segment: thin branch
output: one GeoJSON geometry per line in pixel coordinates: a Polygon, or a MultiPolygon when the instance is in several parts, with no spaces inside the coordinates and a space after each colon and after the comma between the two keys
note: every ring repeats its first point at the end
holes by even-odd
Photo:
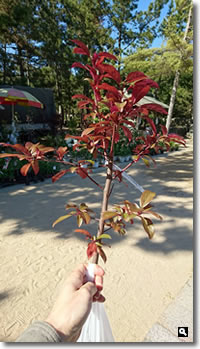
{"type": "Polygon", "coordinates": [[[104,190],[104,188],[99,184],[87,173],[87,177],[95,184],[102,190],[104,190]]]}

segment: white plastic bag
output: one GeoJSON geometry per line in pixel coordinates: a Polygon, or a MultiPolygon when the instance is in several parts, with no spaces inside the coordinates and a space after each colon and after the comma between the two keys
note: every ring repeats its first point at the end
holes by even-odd
{"type": "MultiPolygon", "coordinates": [[[[96,302],[92,304],[92,308],[90,313],[83,327],[79,338],[77,342],[114,342],[114,340],[109,322],[108,318],[105,311],[103,303],[96,302]]],[[[94,264],[89,264],[87,270],[87,274],[86,274],[88,281],[93,281],[94,279],[94,264]]]]}

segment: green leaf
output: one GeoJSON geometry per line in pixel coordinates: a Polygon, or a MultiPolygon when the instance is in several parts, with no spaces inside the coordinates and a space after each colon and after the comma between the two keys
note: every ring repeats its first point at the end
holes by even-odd
{"type": "Polygon", "coordinates": [[[66,219],[67,219],[72,216],[72,213],[65,215],[60,217],[55,221],[54,222],[52,225],[53,228],[57,223],[58,223],[66,219]]]}
{"type": "Polygon", "coordinates": [[[97,246],[102,247],[102,244],[96,241],[97,242],[95,242],[97,246]]]}
{"type": "Polygon", "coordinates": [[[102,238],[107,239],[112,239],[110,235],[108,234],[102,233],[104,234],[102,234],[98,237],[96,238],[99,239],[104,239],[102,238]]]}
{"type": "Polygon", "coordinates": [[[119,234],[121,235],[125,235],[126,234],[126,230],[122,228],[119,230],[119,234]]]}
{"type": "Polygon", "coordinates": [[[148,211],[144,213],[151,214],[157,218],[161,220],[163,220],[162,216],[161,216],[157,213],[153,211],[148,211]]]}
{"type": "Polygon", "coordinates": [[[107,259],[106,255],[102,248],[101,247],[97,247],[97,250],[102,259],[103,259],[104,263],[106,263],[107,259]]]}
{"type": "Polygon", "coordinates": [[[82,217],[85,223],[88,224],[89,224],[91,219],[90,215],[86,212],[81,212],[82,217]]]}
{"type": "Polygon", "coordinates": [[[152,221],[148,218],[141,217],[143,225],[143,226],[149,237],[149,239],[153,239],[152,238],[155,232],[154,230],[154,226],[152,221]]]}
{"type": "Polygon", "coordinates": [[[105,211],[103,214],[103,218],[104,220],[113,218],[114,217],[118,215],[118,213],[111,211],[105,211]]]}
{"type": "Polygon", "coordinates": [[[79,215],[77,217],[77,224],[79,228],[81,226],[83,222],[83,218],[79,215]]]}
{"type": "Polygon", "coordinates": [[[68,204],[65,206],[66,210],[72,208],[77,208],[77,205],[72,203],[70,204],[68,204]]]}
{"type": "Polygon", "coordinates": [[[84,210],[88,208],[88,207],[85,203],[81,203],[80,206],[80,210],[84,210]]]}
{"type": "Polygon", "coordinates": [[[140,198],[140,206],[143,207],[144,207],[150,203],[156,195],[155,193],[148,190],[145,190],[142,194],[140,198]]]}
{"type": "Polygon", "coordinates": [[[149,167],[150,167],[149,160],[143,157],[142,159],[146,166],[149,167]]]}

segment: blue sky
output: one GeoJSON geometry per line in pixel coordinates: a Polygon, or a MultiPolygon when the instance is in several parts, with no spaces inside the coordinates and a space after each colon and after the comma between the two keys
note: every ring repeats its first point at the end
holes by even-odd
{"type": "MultiPolygon", "coordinates": [[[[152,1],[153,0],[140,0],[138,3],[138,10],[147,10],[149,5],[152,1]]],[[[160,21],[161,22],[166,15],[168,10],[168,4],[166,4],[163,8],[161,12],[160,21]]],[[[157,38],[153,41],[152,46],[153,47],[160,47],[162,43],[162,38],[157,38]]]]}

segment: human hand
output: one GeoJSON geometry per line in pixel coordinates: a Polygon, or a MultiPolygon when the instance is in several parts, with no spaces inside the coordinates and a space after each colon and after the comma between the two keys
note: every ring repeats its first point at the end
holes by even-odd
{"type": "Polygon", "coordinates": [[[54,305],[52,310],[46,320],[51,326],[53,326],[60,335],[63,341],[71,342],[75,342],[79,338],[83,324],[84,324],[90,312],[93,301],[104,302],[105,300],[104,296],[99,293],[103,288],[103,279],[104,271],[99,265],[95,265],[94,270],[95,279],[94,283],[92,282],[86,282],[86,272],[87,264],[81,264],[68,278],[65,282],[59,295],[54,305]]]}

